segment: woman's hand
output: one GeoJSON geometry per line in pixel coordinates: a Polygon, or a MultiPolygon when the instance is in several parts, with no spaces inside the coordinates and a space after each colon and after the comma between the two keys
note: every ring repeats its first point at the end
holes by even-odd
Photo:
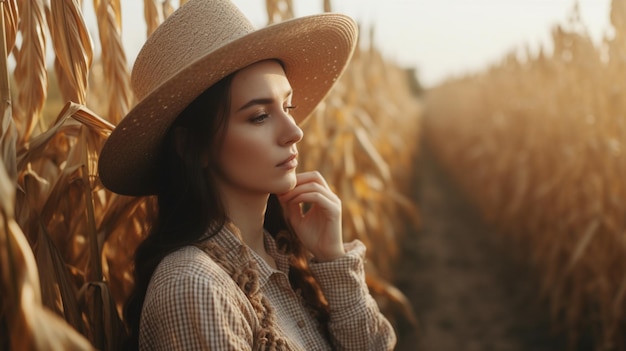
{"type": "Polygon", "coordinates": [[[345,251],[343,247],[341,223],[341,200],[332,192],[324,179],[318,171],[296,174],[297,183],[295,188],[286,193],[277,196],[285,213],[286,218],[304,245],[315,257],[320,262],[330,261],[345,255],[345,251]],[[311,207],[304,213],[302,207],[305,203],[311,207]]]}

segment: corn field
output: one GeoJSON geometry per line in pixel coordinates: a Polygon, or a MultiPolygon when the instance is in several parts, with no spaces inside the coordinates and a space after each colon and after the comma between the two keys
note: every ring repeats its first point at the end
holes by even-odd
{"type": "MultiPolygon", "coordinates": [[[[0,167],[0,349],[23,350],[117,350],[125,330],[120,315],[121,307],[132,286],[131,264],[134,251],[147,229],[145,224],[155,215],[154,199],[119,196],[104,189],[98,178],[97,165],[99,150],[110,133],[135,102],[129,87],[129,67],[122,41],[120,0],[93,0],[97,22],[97,34],[87,31],[80,1],[1,0],[0,11],[3,45],[0,84],[3,102],[0,135],[0,156],[4,167],[0,167]],[[102,55],[94,57],[93,35],[98,35],[102,55]],[[54,53],[53,64],[45,57],[50,45],[54,53]]],[[[320,169],[344,202],[344,234],[347,240],[358,237],[375,250],[369,250],[368,283],[383,311],[392,318],[414,319],[408,301],[393,285],[393,266],[407,218],[419,225],[417,209],[403,194],[409,183],[411,163],[416,152],[420,105],[410,93],[409,83],[403,70],[386,61],[374,47],[359,49],[343,78],[306,124],[301,150],[303,169],[320,169]]],[[[176,7],[169,1],[143,0],[148,36],[176,7]]],[[[294,16],[291,1],[266,0],[269,24],[294,16]]],[[[328,12],[332,4],[326,0],[323,8],[328,12]]]]}
{"type": "Polygon", "coordinates": [[[527,261],[537,273],[542,286],[538,294],[548,301],[555,331],[568,335],[570,348],[574,350],[582,339],[591,339],[595,350],[626,350],[626,78],[626,2],[613,0],[610,19],[615,30],[614,36],[597,45],[591,40],[575,7],[568,22],[552,30],[553,51],[549,53],[543,50],[537,54],[526,53],[525,57],[512,53],[483,72],[448,81],[429,91],[425,104],[424,135],[444,165],[496,230],[522,251],[520,258],[527,261]]]}

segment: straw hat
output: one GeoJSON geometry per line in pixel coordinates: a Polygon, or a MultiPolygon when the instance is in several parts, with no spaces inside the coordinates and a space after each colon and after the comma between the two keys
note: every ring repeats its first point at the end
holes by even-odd
{"type": "Polygon", "coordinates": [[[322,14],[290,20],[256,30],[235,5],[228,0],[190,0],[163,22],[147,40],[137,57],[131,74],[131,85],[139,102],[116,127],[103,147],[99,161],[99,172],[102,183],[111,190],[120,194],[137,196],[154,194],[156,190],[155,174],[161,141],[169,127],[182,110],[206,89],[226,76],[253,63],[267,59],[278,59],[283,63],[287,77],[294,91],[293,103],[299,107],[292,113],[298,123],[302,122],[326,95],[345,68],[356,46],[357,28],[353,20],[346,16],[337,14],[322,14]]]}

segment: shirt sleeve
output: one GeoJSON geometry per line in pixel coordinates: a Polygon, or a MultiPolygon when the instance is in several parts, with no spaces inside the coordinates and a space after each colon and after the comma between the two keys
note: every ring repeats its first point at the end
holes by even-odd
{"type": "Polygon", "coordinates": [[[328,301],[330,309],[330,316],[329,329],[334,347],[338,350],[392,350],[396,342],[396,335],[388,320],[381,314],[376,303],[370,294],[365,281],[364,261],[366,247],[360,240],[355,240],[345,245],[347,254],[339,259],[328,262],[311,262],[310,267],[313,274],[320,285],[328,301]]]}
{"type": "Polygon", "coordinates": [[[144,304],[141,320],[140,341],[140,350],[161,350],[165,351],[182,350],[250,350],[253,340],[253,334],[245,306],[245,301],[241,301],[233,292],[238,289],[210,276],[202,276],[184,272],[174,275],[170,275],[157,282],[150,289],[151,295],[144,304]]]}

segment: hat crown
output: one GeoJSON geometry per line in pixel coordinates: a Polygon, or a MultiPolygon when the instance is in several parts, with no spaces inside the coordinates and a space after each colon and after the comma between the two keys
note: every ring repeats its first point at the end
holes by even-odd
{"type": "MultiPolygon", "coordinates": [[[[131,78],[131,85],[136,97],[140,100],[144,98],[151,92],[178,72],[196,60],[245,35],[254,31],[254,27],[238,8],[228,0],[196,0],[187,2],[163,22],[150,36],[137,56],[133,68],[131,78]],[[163,56],[163,51],[170,54],[163,56]]],[[[207,70],[213,69],[207,66],[207,70]]]]}
{"type": "MultiPolygon", "coordinates": [[[[189,0],[165,20],[148,39],[135,60],[131,80],[137,103],[112,132],[102,149],[98,163],[100,179],[105,186],[115,192],[127,195],[153,195],[158,193],[158,181],[161,170],[160,158],[163,138],[179,114],[206,89],[230,74],[259,61],[273,59],[280,61],[294,92],[293,102],[299,107],[293,115],[298,124],[302,122],[326,95],[344,70],[355,48],[357,41],[357,27],[355,22],[347,16],[338,14],[320,14],[285,21],[256,30],[235,5],[228,0],[189,0]]],[[[207,114],[199,118],[211,118],[207,114]]]]}

